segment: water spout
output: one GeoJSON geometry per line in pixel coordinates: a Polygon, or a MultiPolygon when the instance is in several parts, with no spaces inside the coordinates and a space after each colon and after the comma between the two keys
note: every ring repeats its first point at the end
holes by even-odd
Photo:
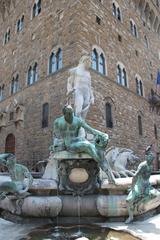
{"type": "Polygon", "coordinates": [[[78,231],[77,236],[80,237],[81,237],[83,233],[81,231],[81,205],[80,207],[81,203],[81,198],[79,194],[77,198],[78,198],[77,204],[78,214],[78,231]]]}

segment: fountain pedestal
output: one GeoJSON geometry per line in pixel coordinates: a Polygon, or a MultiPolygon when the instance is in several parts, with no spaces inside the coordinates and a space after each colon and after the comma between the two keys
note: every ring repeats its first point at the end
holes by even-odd
{"type": "MultiPolygon", "coordinates": [[[[46,168],[47,170],[44,175],[46,179],[47,178],[51,175],[51,167],[56,166],[56,170],[57,170],[56,174],[53,175],[57,177],[57,178],[59,185],[59,191],[65,194],[72,194],[76,195],[91,194],[95,193],[100,187],[100,179],[99,172],[100,174],[99,168],[97,162],[88,155],[89,154],[82,153],[76,154],[78,153],[71,153],[67,151],[59,151],[61,152],[56,152],[46,168]],[[52,162],[54,161],[55,163],[52,162]]],[[[55,169],[52,169],[53,172],[55,172],[55,169]]]]}

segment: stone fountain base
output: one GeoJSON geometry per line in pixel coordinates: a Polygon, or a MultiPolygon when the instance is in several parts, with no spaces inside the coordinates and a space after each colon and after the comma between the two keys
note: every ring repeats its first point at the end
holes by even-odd
{"type": "MultiPolygon", "coordinates": [[[[79,217],[86,223],[94,218],[94,222],[103,221],[126,219],[128,215],[126,203],[126,199],[128,192],[128,190],[131,186],[132,178],[126,178],[116,179],[116,185],[108,183],[108,180],[101,177],[98,165],[88,154],[73,154],[66,152],[57,152],[54,156],[54,161],[52,158],[48,164],[43,178],[39,179],[34,179],[33,183],[29,190],[28,194],[24,196],[18,197],[12,194],[8,194],[6,198],[0,201],[0,216],[9,220],[21,222],[29,220],[37,221],[42,220],[46,223],[51,221],[53,222],[60,221],[65,222],[79,223],[79,217]]],[[[141,206],[141,212],[135,212],[135,216],[142,215],[150,211],[159,212],[158,207],[160,204],[160,197],[157,197],[148,203],[141,206]]],[[[150,179],[152,185],[157,189],[160,187],[160,179],[159,175],[153,175],[150,179]]],[[[0,176],[0,184],[10,180],[9,176],[0,176]]]]}
{"type": "MultiPolygon", "coordinates": [[[[18,199],[12,195],[8,195],[5,199],[0,201],[0,209],[1,217],[14,222],[18,222],[29,221],[27,222],[43,221],[47,223],[53,221],[51,222],[56,222],[58,217],[59,221],[71,223],[78,223],[78,217],[81,216],[81,222],[87,223],[94,219],[94,222],[105,221],[113,221],[124,220],[128,215],[126,204],[127,189],[131,186],[131,177],[126,179],[116,179],[116,185],[108,184],[107,180],[103,181],[99,190],[99,193],[95,194],[89,194],[82,196],[65,195],[58,191],[57,184],[55,180],[40,179],[35,179],[31,188],[30,189],[30,195],[24,198],[18,199]]],[[[158,197],[141,207],[144,210],[140,213],[136,212],[135,215],[144,216],[147,212],[158,213],[160,209],[158,207],[160,204],[160,197],[158,197]]],[[[159,187],[160,180],[159,175],[151,176],[151,183],[155,186],[159,187]]],[[[0,178],[1,182],[3,180],[0,178]]]]}

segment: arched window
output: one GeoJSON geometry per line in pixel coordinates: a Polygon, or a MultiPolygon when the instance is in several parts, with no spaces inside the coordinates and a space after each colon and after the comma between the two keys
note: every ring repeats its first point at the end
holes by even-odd
{"type": "Polygon", "coordinates": [[[113,128],[112,111],[112,108],[110,103],[106,103],[106,127],[111,128],[113,128]]]}
{"type": "Polygon", "coordinates": [[[8,33],[6,32],[4,36],[4,44],[6,44],[8,40],[8,33]]]}
{"type": "Polygon", "coordinates": [[[0,100],[1,102],[4,98],[4,85],[0,86],[0,100]]]}
{"type": "Polygon", "coordinates": [[[38,66],[36,62],[33,67],[33,82],[39,81],[38,80],[38,66]]]}
{"type": "Polygon", "coordinates": [[[3,43],[4,45],[7,44],[10,40],[10,29],[8,29],[6,33],[4,35],[4,39],[3,43]]]}
{"type": "Polygon", "coordinates": [[[61,48],[59,48],[57,54],[57,70],[61,69],[62,67],[62,52],[61,48]]]}
{"type": "Polygon", "coordinates": [[[22,15],[22,16],[19,20],[18,18],[17,25],[17,33],[23,30],[24,24],[24,15],[22,15]]]}
{"type": "Polygon", "coordinates": [[[135,81],[136,79],[136,92],[139,96],[139,81],[137,77],[136,77],[135,81]]]}
{"type": "Polygon", "coordinates": [[[130,20],[130,28],[131,34],[137,38],[138,37],[137,28],[135,23],[131,18],[130,20]]]}
{"type": "Polygon", "coordinates": [[[11,94],[14,94],[18,92],[19,90],[19,75],[17,74],[16,78],[13,77],[11,84],[11,94]]]}
{"type": "Polygon", "coordinates": [[[127,86],[127,79],[126,72],[125,68],[123,68],[122,73],[122,84],[123,86],[127,86]]]}
{"type": "Polygon", "coordinates": [[[140,95],[143,96],[143,85],[141,79],[139,83],[140,87],[140,95]]]}
{"type": "Polygon", "coordinates": [[[13,77],[11,84],[11,94],[14,94],[15,92],[15,79],[13,77]]]}
{"type": "Polygon", "coordinates": [[[133,23],[130,19],[130,28],[132,34],[133,32],[133,23]]]}
{"type": "Polygon", "coordinates": [[[28,79],[27,84],[30,85],[33,83],[33,73],[31,65],[28,70],[28,79]]]}
{"type": "Polygon", "coordinates": [[[143,96],[143,84],[140,77],[138,76],[137,75],[135,79],[136,83],[136,92],[139,96],[143,96]]]}
{"type": "Polygon", "coordinates": [[[112,5],[112,10],[113,16],[116,16],[116,7],[114,1],[112,5]]]}
{"type": "Polygon", "coordinates": [[[118,63],[117,70],[117,82],[120,84],[122,84],[122,71],[120,65],[118,63]]]}
{"type": "Polygon", "coordinates": [[[121,20],[121,13],[119,7],[117,9],[117,18],[120,22],[121,20]]]}
{"type": "Polygon", "coordinates": [[[102,50],[101,49],[97,47],[97,50],[95,47],[92,51],[92,69],[93,69],[104,75],[106,74],[106,68],[105,61],[105,57],[102,50]]]}
{"type": "Polygon", "coordinates": [[[34,82],[38,81],[38,65],[36,61],[34,64],[35,65],[30,66],[28,70],[28,74],[27,83],[28,85],[32,85],[34,82]]]}
{"type": "Polygon", "coordinates": [[[135,24],[134,27],[134,36],[137,37],[137,29],[135,24]]]}
{"type": "Polygon", "coordinates": [[[13,134],[9,134],[6,139],[5,148],[5,153],[10,153],[15,154],[15,136],[13,134]]]}
{"type": "Polygon", "coordinates": [[[120,7],[119,6],[117,2],[115,0],[112,4],[112,13],[115,18],[120,21],[122,20],[120,7]]]}
{"type": "Polygon", "coordinates": [[[33,12],[32,16],[35,17],[36,15],[36,10],[37,6],[36,3],[34,3],[33,8],[33,12]]]}
{"type": "Polygon", "coordinates": [[[53,73],[61,69],[62,67],[62,50],[63,49],[59,48],[56,54],[53,52],[51,54],[49,60],[49,74],[53,73]]]}
{"type": "Polygon", "coordinates": [[[155,123],[154,125],[154,134],[156,139],[158,139],[157,127],[155,123]]]}
{"type": "Polygon", "coordinates": [[[17,74],[15,81],[15,92],[18,92],[20,88],[19,83],[19,75],[17,74]]]}
{"type": "Polygon", "coordinates": [[[8,31],[8,43],[10,40],[10,28],[8,31]]]}
{"type": "Polygon", "coordinates": [[[20,31],[22,31],[24,27],[24,14],[21,18],[20,23],[20,31]]]}
{"type": "Polygon", "coordinates": [[[32,16],[33,18],[38,15],[40,14],[41,10],[41,0],[39,0],[39,1],[34,3],[32,11],[32,16]]]}
{"type": "Polygon", "coordinates": [[[50,74],[55,72],[56,70],[56,58],[54,52],[52,52],[50,56],[49,63],[49,72],[50,74]]]}
{"type": "Polygon", "coordinates": [[[37,9],[39,15],[41,11],[41,0],[39,0],[37,4],[37,9]]]}
{"type": "Polygon", "coordinates": [[[100,54],[99,61],[99,72],[104,75],[105,75],[105,59],[103,55],[104,54],[100,54]]]}
{"type": "Polygon", "coordinates": [[[17,22],[17,32],[21,31],[20,30],[20,25],[21,23],[20,18],[17,22]]]}
{"type": "Polygon", "coordinates": [[[48,127],[49,112],[49,105],[50,104],[47,103],[43,104],[42,109],[42,128],[48,127]]]}
{"type": "Polygon", "coordinates": [[[138,115],[138,127],[139,135],[143,136],[141,135],[143,135],[142,123],[142,119],[140,115],[138,115]]]}
{"type": "Polygon", "coordinates": [[[122,85],[126,87],[127,87],[127,76],[126,71],[124,66],[120,63],[120,64],[117,65],[117,82],[122,85]]]}
{"type": "Polygon", "coordinates": [[[92,54],[92,69],[99,71],[98,70],[98,55],[96,49],[93,49],[92,54]]]}

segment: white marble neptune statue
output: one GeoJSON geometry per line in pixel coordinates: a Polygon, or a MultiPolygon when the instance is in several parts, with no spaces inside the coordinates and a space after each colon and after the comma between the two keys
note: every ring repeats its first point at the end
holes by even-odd
{"type": "Polygon", "coordinates": [[[85,119],[89,109],[90,105],[94,103],[94,98],[91,85],[91,76],[89,70],[89,69],[91,65],[91,60],[89,56],[85,55],[80,58],[80,60],[78,66],[71,69],[69,71],[70,77],[69,75],[67,86],[67,92],[68,100],[69,104],[73,103],[73,106],[75,115],[84,119],[85,119]],[[73,102],[71,102],[71,97],[73,100],[73,102]]]}

